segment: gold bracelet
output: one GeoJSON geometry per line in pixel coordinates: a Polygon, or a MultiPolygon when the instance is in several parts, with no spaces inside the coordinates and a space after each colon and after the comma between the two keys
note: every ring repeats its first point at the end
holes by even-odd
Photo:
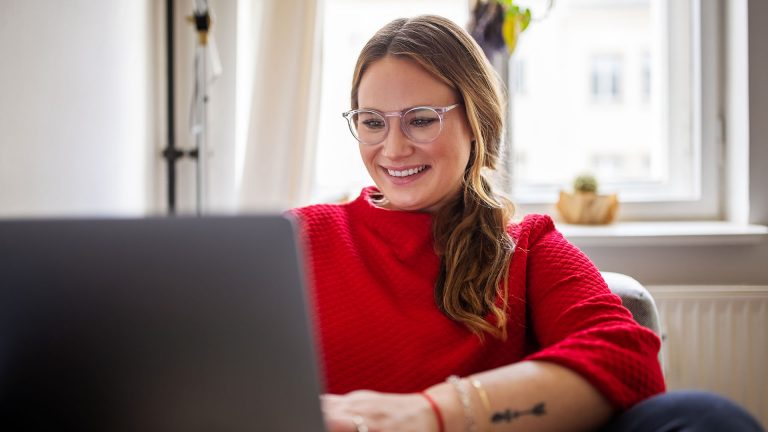
{"type": "MultiPolygon", "coordinates": [[[[477,378],[473,377],[468,377],[471,384],[475,389],[479,397],[486,412],[487,418],[490,419],[491,413],[491,408],[489,398],[487,393],[481,383],[477,378]]],[[[490,432],[490,423],[488,429],[490,432]]]]}
{"type": "Polygon", "coordinates": [[[479,380],[474,377],[470,377],[470,381],[472,385],[476,390],[483,405],[487,413],[490,414],[491,410],[490,402],[487,393],[479,380]]]}

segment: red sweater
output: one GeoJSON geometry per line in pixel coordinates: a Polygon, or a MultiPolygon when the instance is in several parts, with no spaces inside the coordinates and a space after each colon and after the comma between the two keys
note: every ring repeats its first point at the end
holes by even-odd
{"type": "Polygon", "coordinates": [[[525,360],[541,360],[560,364],[582,375],[621,410],[665,389],[657,357],[660,342],[655,334],[636,323],[617,297],[610,292],[597,269],[582,252],[565,240],[547,216],[530,216],[509,228],[516,245],[509,271],[509,316],[507,341],[500,341],[488,335],[483,343],[463,325],[449,319],[438,310],[434,297],[434,286],[439,270],[439,257],[434,253],[430,214],[386,210],[371,204],[369,195],[373,188],[367,188],[355,201],[341,205],[317,205],[293,210],[301,222],[309,272],[326,392],[339,394],[358,389],[403,393],[419,391],[443,381],[451,374],[463,376],[525,360]]]}

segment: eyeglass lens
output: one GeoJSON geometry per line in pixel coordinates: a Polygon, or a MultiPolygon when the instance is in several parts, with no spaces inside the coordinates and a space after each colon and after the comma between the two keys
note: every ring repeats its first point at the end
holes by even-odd
{"type": "MultiPolygon", "coordinates": [[[[438,112],[430,108],[425,107],[408,110],[401,119],[401,129],[410,139],[416,142],[427,143],[435,140],[441,131],[441,120],[438,112]]],[[[350,117],[350,125],[353,133],[358,140],[365,144],[377,144],[384,140],[388,132],[390,122],[382,115],[373,111],[362,111],[350,117]]]]}

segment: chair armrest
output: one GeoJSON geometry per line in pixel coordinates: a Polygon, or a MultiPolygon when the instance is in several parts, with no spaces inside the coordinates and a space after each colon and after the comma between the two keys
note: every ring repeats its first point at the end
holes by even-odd
{"type": "Polygon", "coordinates": [[[623,274],[611,272],[601,272],[610,290],[621,298],[622,303],[632,314],[635,320],[641,325],[650,329],[660,337],[662,337],[659,315],[654,299],[645,287],[632,277],[623,274]]]}

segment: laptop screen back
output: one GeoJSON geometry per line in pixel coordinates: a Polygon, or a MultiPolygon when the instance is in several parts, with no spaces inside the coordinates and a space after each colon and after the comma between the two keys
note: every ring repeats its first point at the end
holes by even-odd
{"type": "Polygon", "coordinates": [[[320,391],[300,263],[291,222],[280,216],[116,220],[0,221],[0,430],[159,431],[313,431],[323,429],[318,397],[320,391]]]}

